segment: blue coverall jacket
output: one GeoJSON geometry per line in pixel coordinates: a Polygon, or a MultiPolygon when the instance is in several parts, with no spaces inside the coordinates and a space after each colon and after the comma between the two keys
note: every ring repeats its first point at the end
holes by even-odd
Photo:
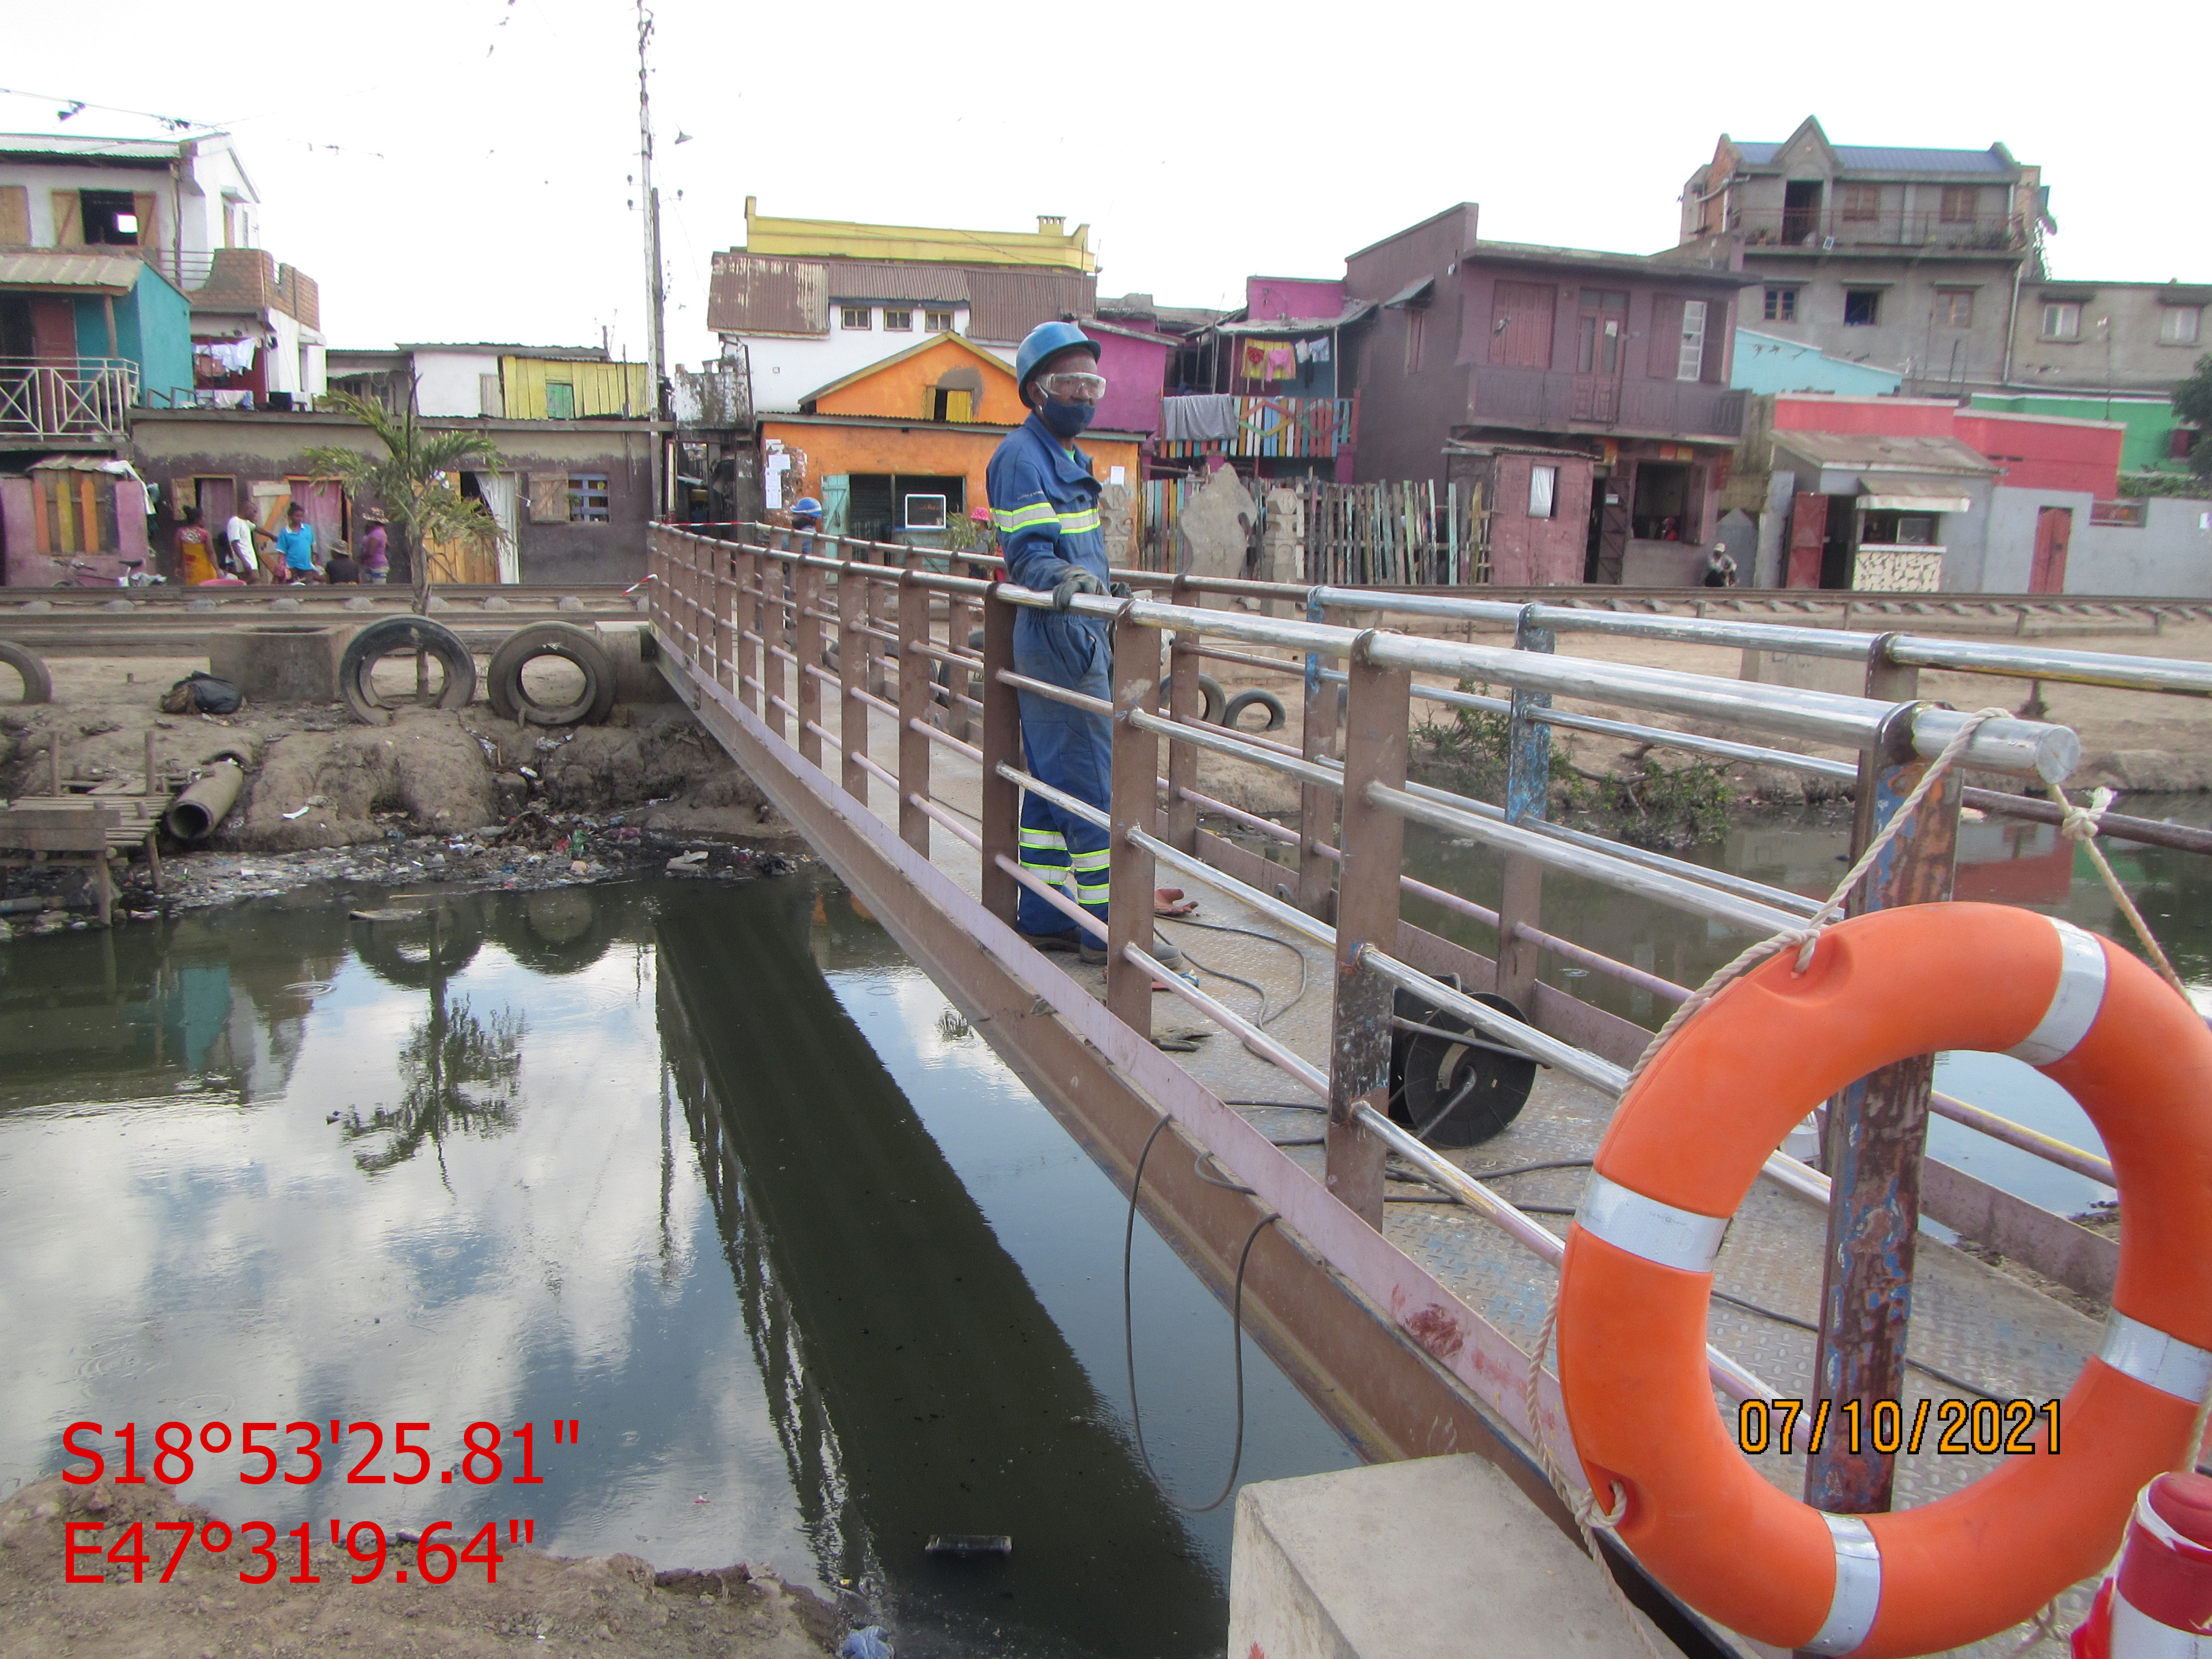
{"type": "MultiPolygon", "coordinates": [[[[1109,578],[1098,508],[1100,487],[1083,452],[1062,445],[1034,413],[1000,443],[988,468],[987,489],[1010,581],[1034,590],[1050,592],[1074,564],[1090,572],[1103,588],[1109,578]]],[[[1024,692],[1018,699],[1027,768],[1036,777],[1104,811],[1109,802],[1110,725],[1103,716],[1024,692]]],[[[1023,608],[1015,617],[1015,671],[1102,700],[1111,699],[1109,624],[1099,618],[1023,608]]],[[[1021,864],[1057,886],[1073,885],[1075,899],[1103,920],[1106,911],[1110,842],[1107,833],[1031,794],[1024,794],[1020,828],[1021,864]]],[[[1067,916],[1025,888],[1019,901],[1018,927],[1031,934],[1066,933],[1073,926],[1067,916]]]]}

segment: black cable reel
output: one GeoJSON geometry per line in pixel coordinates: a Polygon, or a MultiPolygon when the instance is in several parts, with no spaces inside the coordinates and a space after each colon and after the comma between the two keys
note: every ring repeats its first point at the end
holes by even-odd
{"type": "MultiPolygon", "coordinates": [[[[1498,1134],[1514,1121],[1528,1101],[1538,1068],[1536,1061],[1485,1036],[1464,1019],[1433,1006],[1415,993],[1400,988],[1395,994],[1390,1066],[1390,1116],[1435,1146],[1455,1147],[1478,1145],[1498,1134]]],[[[1527,1023],[1521,1011],[1507,999],[1490,994],[1476,994],[1472,999],[1519,1023],[1527,1023]]],[[[1455,975],[1444,981],[1460,989],[1455,975]]]]}

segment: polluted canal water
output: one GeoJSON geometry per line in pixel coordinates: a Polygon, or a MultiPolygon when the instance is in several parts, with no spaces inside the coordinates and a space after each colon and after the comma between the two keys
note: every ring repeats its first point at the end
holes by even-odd
{"type": "MultiPolygon", "coordinates": [[[[441,1475],[417,1485],[346,1485],[336,1458],[309,1484],[240,1485],[237,1456],[204,1456],[176,1495],[236,1522],[376,1520],[390,1528],[530,1516],[537,1545],[563,1555],[635,1554],[661,1569],[755,1563],[821,1594],[855,1622],[884,1625],[900,1656],[1194,1656],[1222,1650],[1231,1508],[1185,1516],[1161,1492],[1203,1502],[1226,1474],[1236,1418],[1227,1314],[1142,1225],[1133,1279],[1138,1370],[1157,1481],[1137,1457],[1122,1372],[1120,1194],[826,872],[744,884],[644,880],[543,891],[406,895],[324,887],[124,930],[21,939],[0,957],[0,1495],[68,1465],[67,1427],[120,1465],[122,1424],[269,1422],[424,1423],[441,1475]],[[475,1423],[537,1426],[533,1486],[443,1480],[475,1423]],[[1007,1534],[1010,1557],[951,1560],[925,1551],[933,1534],[1007,1534]],[[414,906],[414,920],[360,921],[350,911],[414,906]]],[[[1249,1342],[1243,1480],[1349,1467],[1352,1452],[1249,1342]]]]}

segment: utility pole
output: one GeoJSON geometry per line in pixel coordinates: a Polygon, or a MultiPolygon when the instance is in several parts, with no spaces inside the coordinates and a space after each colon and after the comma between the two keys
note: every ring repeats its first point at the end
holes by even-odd
{"type": "MultiPolygon", "coordinates": [[[[660,243],[659,199],[651,175],[653,149],[647,81],[647,46],[655,25],[644,0],[637,0],[641,163],[640,181],[644,224],[644,247],[647,279],[647,315],[650,381],[647,411],[655,424],[663,418],[665,283],[660,243]]],[[[650,442],[652,504],[649,517],[657,520],[665,510],[664,434],[655,427],[650,442]]]]}

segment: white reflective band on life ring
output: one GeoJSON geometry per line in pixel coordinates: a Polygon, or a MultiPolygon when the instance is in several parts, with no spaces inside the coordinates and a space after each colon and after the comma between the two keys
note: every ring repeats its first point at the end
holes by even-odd
{"type": "Polygon", "coordinates": [[[2115,1310],[2110,1316],[2096,1357],[2113,1370],[2194,1405],[2200,1402],[2212,1382],[2212,1354],[2115,1310]]]}
{"type": "Polygon", "coordinates": [[[2111,1606],[2110,1651],[2112,1659],[2212,1659],[2212,1638],[2162,1625],[2129,1602],[2116,1589],[2111,1606]]]}
{"type": "Polygon", "coordinates": [[[1858,1516],[1823,1513],[1821,1516],[1832,1534],[1836,1555],[1836,1579],[1829,1612],[1822,1627],[1805,1646],[1805,1651],[1824,1655],[1845,1655],[1863,1644],[1874,1623],[1881,1597],[1881,1566],[1878,1545],[1866,1522],[1858,1516]]]}
{"type": "Polygon", "coordinates": [[[2084,1039],[2100,1013],[2106,984],[2106,963],[2100,942],[2093,935],[2070,923],[2052,920],[2051,923],[2058,934],[2063,953],[2060,978],[2049,1006],[2039,1024],[2024,1041],[2005,1053],[2034,1066],[2047,1066],[2066,1057],[2084,1039]]]}
{"type": "Polygon", "coordinates": [[[1654,1263],[1697,1273],[1709,1272],[1730,1218],[1706,1216],[1652,1200],[1612,1182],[1593,1170],[1574,1218],[1583,1229],[1612,1245],[1654,1263]]]}

